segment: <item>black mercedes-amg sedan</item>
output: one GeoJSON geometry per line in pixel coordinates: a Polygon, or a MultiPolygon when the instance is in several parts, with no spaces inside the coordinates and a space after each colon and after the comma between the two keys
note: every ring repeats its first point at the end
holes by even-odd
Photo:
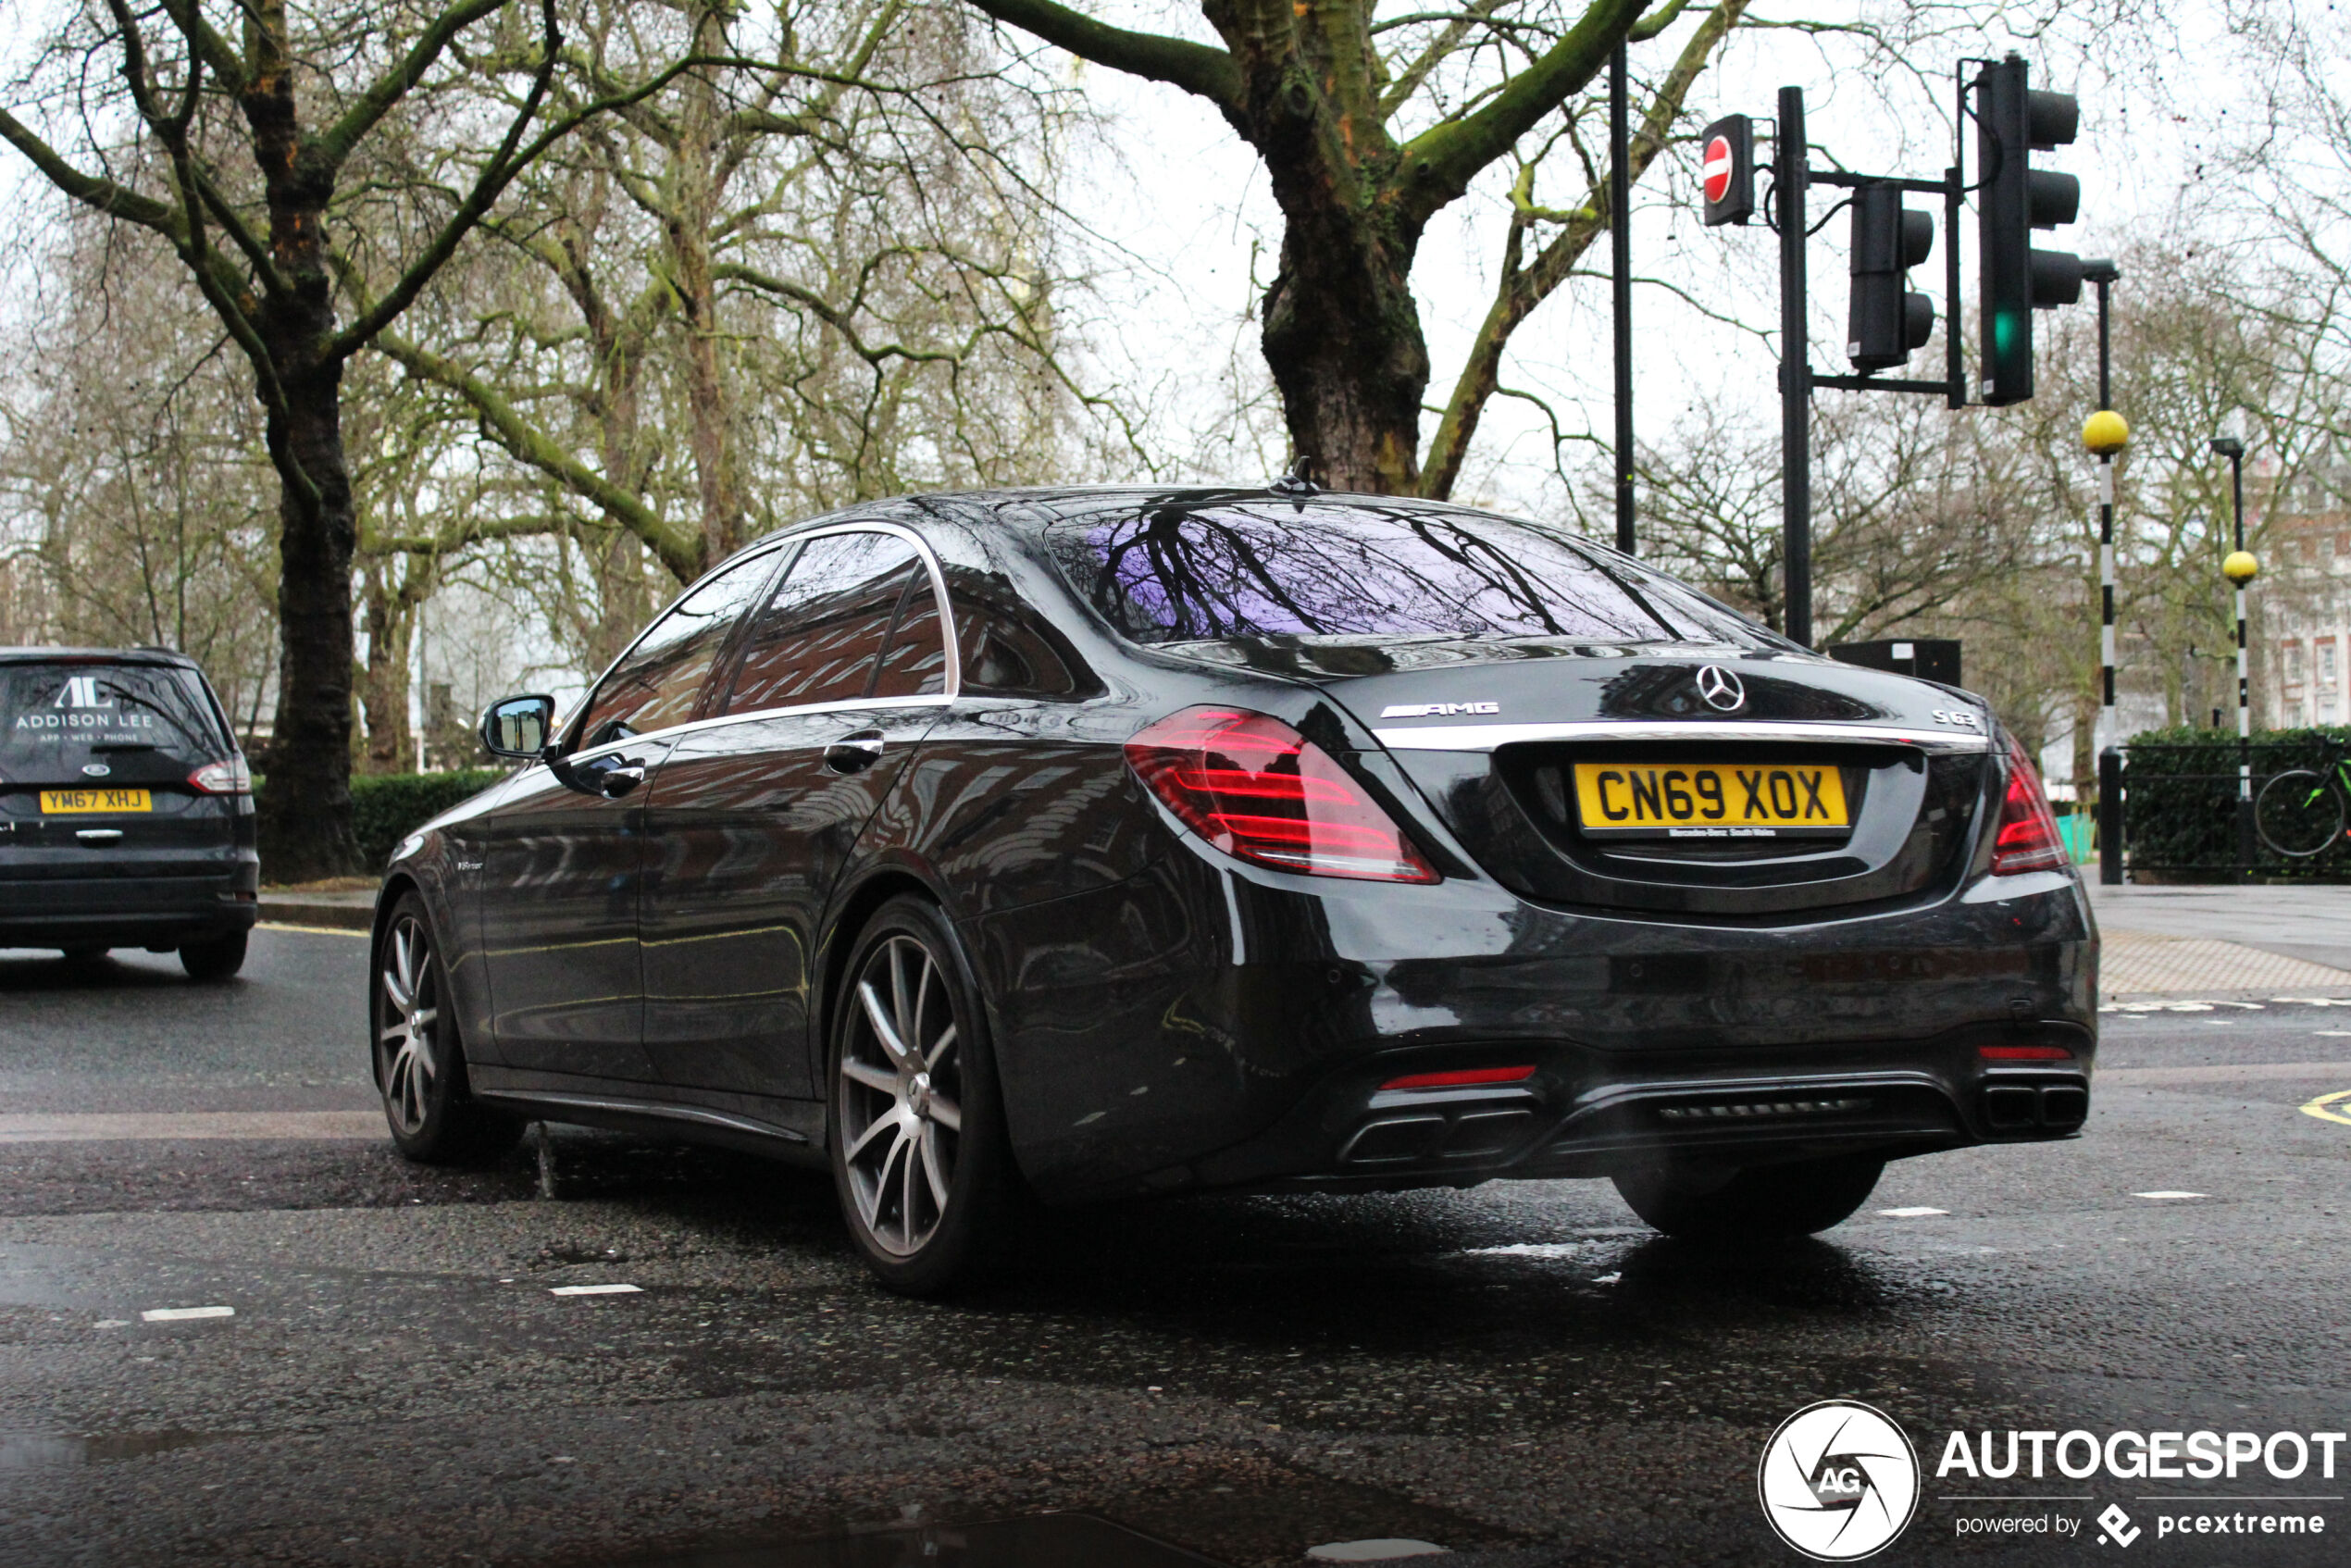
{"type": "Polygon", "coordinates": [[[1275,484],[1264,489],[1100,489],[924,495],[851,508],[763,539],[690,587],[556,724],[549,698],[508,698],[484,715],[484,740],[520,770],[399,846],[376,918],[370,1036],[393,1139],[417,1160],[479,1159],[508,1148],[528,1118],[672,1132],[831,1168],[851,1232],[885,1283],[934,1290],[999,1256],[1026,1206],[1227,1188],[1369,1191],[1515,1177],[1611,1176],[1644,1220],[1694,1238],[1814,1233],[1854,1213],[1890,1159],[1994,1141],[2068,1138],[2084,1124],[2095,1048],[2096,933],[2034,768],[1977,696],[1823,659],[1642,564],[1552,528],[1462,507],[1275,484]]]}

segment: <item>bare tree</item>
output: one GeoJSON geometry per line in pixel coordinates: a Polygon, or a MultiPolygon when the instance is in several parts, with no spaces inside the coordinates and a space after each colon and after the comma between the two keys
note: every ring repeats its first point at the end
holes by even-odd
{"type": "Polygon", "coordinates": [[[109,0],[77,15],[49,44],[42,72],[23,86],[32,120],[75,131],[84,144],[70,156],[25,118],[0,108],[0,134],[59,191],[92,212],[166,243],[248,365],[266,421],[266,447],[280,481],[280,673],[260,837],[270,876],[296,880],[346,871],[355,856],[349,793],[355,515],[342,422],[341,385],[347,364],[410,307],[522,168],[603,103],[551,118],[541,114],[563,44],[553,0],[541,0],[534,38],[513,24],[499,75],[519,84],[486,153],[451,150],[433,191],[413,191],[396,220],[381,190],[345,176],[402,128],[396,115],[411,98],[443,89],[453,45],[480,24],[525,16],[518,0],[452,0],[446,5],[370,5],[298,12],[283,0],[253,0],[209,14],[202,0],[169,0],[154,11],[109,0]],[[338,291],[355,278],[380,280],[354,296],[338,291]],[[111,57],[113,86],[87,62],[111,57]]]}

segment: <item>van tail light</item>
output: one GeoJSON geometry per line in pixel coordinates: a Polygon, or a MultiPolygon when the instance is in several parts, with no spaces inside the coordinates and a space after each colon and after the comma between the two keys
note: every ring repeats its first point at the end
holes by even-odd
{"type": "Polygon", "coordinates": [[[1136,773],[1178,819],[1219,851],[1274,869],[1337,877],[1411,883],[1437,883],[1440,876],[1381,806],[1322,749],[1279,719],[1262,714],[1196,706],[1150,725],[1126,742],[1126,754],[1136,773]]]}
{"type": "Polygon", "coordinates": [[[2064,867],[2069,863],[2065,847],[2035,768],[2012,737],[2007,759],[2007,782],[1990,874],[2003,876],[2064,867]]]}
{"type": "Polygon", "coordinates": [[[199,767],[187,778],[189,785],[200,792],[218,795],[249,794],[253,789],[249,765],[243,756],[234,756],[226,760],[210,763],[199,767]]]}

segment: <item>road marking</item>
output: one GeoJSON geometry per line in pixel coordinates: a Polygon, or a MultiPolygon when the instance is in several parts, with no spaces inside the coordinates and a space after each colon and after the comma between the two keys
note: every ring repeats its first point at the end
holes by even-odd
{"type": "Polygon", "coordinates": [[[140,1314],[142,1321],[151,1323],[174,1322],[233,1317],[235,1313],[233,1307],[223,1305],[143,1310],[140,1314]]]}
{"type": "Polygon", "coordinates": [[[1905,1206],[1876,1211],[1879,1214],[1885,1217],[1907,1218],[1947,1215],[1950,1212],[1939,1208],[1924,1206],[1905,1206]]]}
{"type": "Polygon", "coordinates": [[[2343,1102],[2351,1099],[2351,1090],[2342,1090],[2320,1096],[2299,1107],[2304,1113],[2317,1118],[2351,1126],[2351,1106],[2345,1106],[2343,1102]]]}
{"type": "Polygon", "coordinates": [[[2199,1192],[2184,1190],[2159,1189],[2148,1191],[2133,1192],[2131,1196],[2152,1201],[2175,1201],[2203,1199],[2209,1196],[2199,1192]]]}
{"type": "Polygon", "coordinates": [[[2282,1079],[2336,1078],[2351,1075],[2351,1063],[2276,1063],[2139,1068],[2109,1068],[2099,1071],[2096,1080],[2100,1083],[2158,1085],[2171,1083],[2227,1082],[2282,1079]]]}
{"type": "Polygon", "coordinates": [[[612,1284],[578,1285],[551,1288],[550,1294],[560,1297],[589,1296],[641,1292],[641,1288],[633,1284],[614,1283],[612,1284]]]}
{"type": "Polygon", "coordinates": [[[387,1136],[382,1114],[371,1111],[297,1112],[117,1113],[55,1114],[0,1114],[0,1144],[51,1142],[188,1139],[376,1139],[387,1136]]]}
{"type": "Polygon", "coordinates": [[[262,921],[257,923],[262,929],[355,938],[364,940],[371,938],[372,930],[290,924],[272,921],[262,921]]]}
{"type": "Polygon", "coordinates": [[[2315,1038],[2351,1038],[2351,1030],[2320,1030],[2312,1032],[2315,1038]]]}

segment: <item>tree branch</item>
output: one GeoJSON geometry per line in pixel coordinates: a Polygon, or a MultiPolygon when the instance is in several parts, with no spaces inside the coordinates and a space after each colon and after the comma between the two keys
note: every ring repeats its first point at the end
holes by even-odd
{"type": "Polygon", "coordinates": [[[549,439],[491,386],[460,366],[386,330],[378,334],[377,346],[416,377],[456,392],[475,410],[489,438],[520,462],[544,473],[599,509],[651,549],[681,581],[690,580],[703,569],[699,533],[673,528],[641,499],[579,461],[566,447],[549,439]]]}
{"type": "Polygon", "coordinates": [[[1244,113],[1245,86],[1238,65],[1227,51],[1179,39],[1113,27],[1051,0],[969,0],[982,13],[1029,32],[1082,58],[1114,69],[1176,86],[1211,101],[1231,120],[1244,113]]]}
{"type": "Polygon", "coordinates": [[[1400,205],[1406,221],[1416,226],[1462,194],[1480,171],[1504,154],[1524,133],[1589,82],[1644,10],[1646,0],[1595,0],[1568,34],[1526,68],[1517,73],[1485,106],[1466,118],[1439,124],[1415,138],[1403,148],[1405,186],[1400,205]]]}
{"type": "Polygon", "coordinates": [[[61,193],[107,217],[121,218],[155,231],[178,244],[184,239],[186,218],[176,207],[106,179],[82,174],[5,109],[0,109],[0,137],[14,146],[61,193]]]}
{"type": "Polygon", "coordinates": [[[461,0],[431,21],[404,56],[373,82],[340,119],[318,137],[314,145],[331,169],[339,169],[365,135],[422,80],[436,59],[466,28],[503,8],[509,0],[461,0]]]}

